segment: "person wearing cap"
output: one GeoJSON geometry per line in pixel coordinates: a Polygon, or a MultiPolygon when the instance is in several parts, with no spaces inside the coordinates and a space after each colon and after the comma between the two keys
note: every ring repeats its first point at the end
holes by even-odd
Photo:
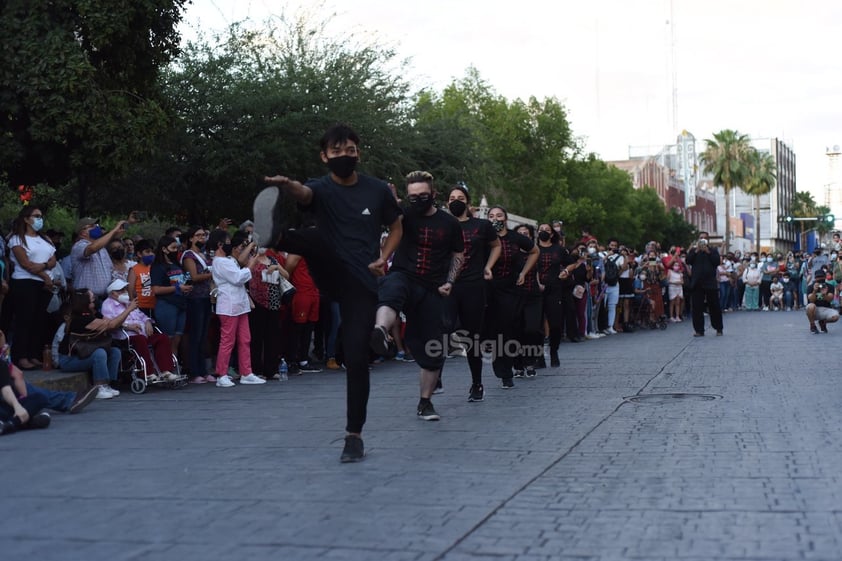
{"type": "Polygon", "coordinates": [[[80,219],[77,223],[75,231],[78,237],[71,250],[72,276],[74,289],[89,289],[99,298],[107,297],[106,290],[112,279],[112,261],[107,249],[108,245],[112,240],[121,238],[127,224],[132,221],[120,220],[112,230],[105,232],[96,219],[88,217],[80,219]]]}
{"type": "Polygon", "coordinates": [[[159,379],[170,381],[178,380],[179,376],[173,372],[176,370],[171,350],[169,338],[162,333],[154,330],[152,319],[135,306],[124,316],[125,312],[133,302],[128,293],[128,283],[121,279],[116,279],[107,286],[108,296],[103,302],[101,312],[104,319],[111,320],[121,317],[125,318],[120,325],[115,326],[111,331],[113,339],[122,341],[126,340],[127,333],[130,345],[140,356],[147,366],[147,378],[152,381],[159,379]],[[150,346],[154,352],[155,358],[153,363],[150,353],[150,346]],[[149,367],[155,367],[154,374],[149,367]]]}
{"type": "Polygon", "coordinates": [[[822,333],[828,333],[827,327],[827,323],[833,323],[839,320],[839,313],[832,307],[833,291],[828,284],[825,271],[819,268],[814,274],[814,282],[808,287],[806,313],[810,326],[810,331],[814,334],[818,334],[820,328],[822,333]],[[816,327],[816,321],[818,321],[819,328],[816,327]]]}

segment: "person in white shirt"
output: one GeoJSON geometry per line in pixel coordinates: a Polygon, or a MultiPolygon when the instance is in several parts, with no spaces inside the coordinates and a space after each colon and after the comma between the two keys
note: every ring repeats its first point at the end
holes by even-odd
{"type": "Polygon", "coordinates": [[[18,214],[9,243],[11,261],[14,265],[10,283],[10,303],[14,308],[14,343],[12,347],[12,361],[23,370],[29,370],[43,366],[40,358],[43,353],[43,345],[49,341],[49,334],[45,331],[47,327],[47,309],[54,287],[52,269],[56,266],[55,247],[46,237],[40,233],[44,225],[43,213],[38,207],[26,206],[18,214]]]}
{"type": "Polygon", "coordinates": [[[233,348],[237,345],[238,367],[241,384],[262,384],[267,382],[252,372],[250,348],[251,338],[248,317],[251,307],[249,297],[245,285],[251,278],[251,270],[257,258],[254,242],[249,242],[247,232],[237,231],[231,238],[225,230],[214,230],[208,239],[208,249],[214,252],[212,275],[217,288],[216,313],[220,322],[220,341],[216,364],[217,379],[216,383],[217,387],[234,387],[234,383],[228,375],[228,366],[233,348]]]}

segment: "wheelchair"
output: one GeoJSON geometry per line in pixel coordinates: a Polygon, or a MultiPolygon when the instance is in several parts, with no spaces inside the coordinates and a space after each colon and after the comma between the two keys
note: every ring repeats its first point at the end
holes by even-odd
{"type": "MultiPolygon", "coordinates": [[[[154,363],[154,352],[150,345],[150,356],[154,364],[148,364],[130,343],[129,334],[126,330],[121,330],[126,339],[114,340],[113,344],[121,349],[121,360],[120,371],[129,381],[131,391],[135,394],[143,394],[151,386],[172,389],[179,389],[187,386],[187,376],[182,374],[180,365],[176,356],[172,355],[176,378],[171,380],[161,378],[155,373],[157,369],[154,363]]],[[[156,332],[161,332],[156,326],[156,332]]]]}

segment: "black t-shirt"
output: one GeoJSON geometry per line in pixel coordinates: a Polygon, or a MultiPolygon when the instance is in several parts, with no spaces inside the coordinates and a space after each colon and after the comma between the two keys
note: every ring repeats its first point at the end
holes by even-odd
{"type": "Polygon", "coordinates": [[[464,248],[464,264],[458,281],[475,281],[484,279],[483,273],[490,251],[489,244],[497,240],[497,235],[490,221],[470,217],[467,221],[459,222],[462,229],[464,248]]]}
{"type": "Polygon", "coordinates": [[[508,284],[515,284],[522,267],[522,261],[520,261],[520,251],[530,251],[534,245],[530,239],[522,235],[512,231],[507,231],[506,235],[497,237],[501,243],[501,252],[500,257],[493,267],[492,272],[495,283],[508,284]]]}
{"type": "Polygon", "coordinates": [[[103,319],[102,313],[96,313],[87,313],[82,315],[72,314],[69,326],[65,331],[64,337],[59,345],[59,354],[66,355],[70,354],[69,349],[70,337],[71,333],[79,335],[92,335],[95,333],[88,331],[87,326],[95,319],[103,319]]]}
{"type": "MultiPolygon", "coordinates": [[[[534,266],[526,275],[524,280],[524,284],[518,287],[527,294],[540,294],[541,290],[538,281],[538,272],[534,266]]],[[[522,250],[520,251],[518,271],[522,270],[528,258],[528,253],[522,250]]]]}
{"type": "Polygon", "coordinates": [[[403,216],[403,236],[393,258],[391,270],[400,271],[413,277],[431,287],[438,287],[446,282],[451,263],[451,257],[454,252],[463,252],[464,246],[462,230],[457,219],[444,211],[438,210],[428,217],[409,212],[403,216]]]}
{"type": "Polygon", "coordinates": [[[814,287],[816,283],[815,282],[808,285],[807,295],[808,297],[815,292],[816,294],[815,302],[816,307],[832,307],[831,303],[833,298],[833,289],[829,285],[825,285],[827,288],[827,292],[814,291],[814,287]]]}
{"type": "Polygon", "coordinates": [[[311,205],[302,208],[314,213],[317,227],[351,273],[373,292],[377,292],[377,280],[367,267],[380,257],[380,240],[383,226],[390,226],[402,213],[391,190],[385,182],[357,173],[358,182],[350,186],[336,184],[329,175],[307,181],[306,185],[314,192],[311,205]]]}
{"type": "MultiPolygon", "coordinates": [[[[164,263],[154,262],[150,269],[150,277],[152,286],[160,286],[164,287],[175,286],[177,283],[183,285],[185,280],[184,271],[179,263],[164,263]]],[[[187,308],[187,296],[183,294],[170,293],[155,296],[157,298],[181,309],[187,308]]]]}
{"type": "Polygon", "coordinates": [[[0,389],[6,386],[12,386],[9,370],[8,364],[4,361],[0,361],[0,389]]]}
{"type": "Polygon", "coordinates": [[[560,285],[559,275],[562,262],[563,248],[556,244],[554,244],[548,247],[539,246],[539,256],[537,264],[538,273],[541,284],[547,287],[551,287],[560,285]]]}

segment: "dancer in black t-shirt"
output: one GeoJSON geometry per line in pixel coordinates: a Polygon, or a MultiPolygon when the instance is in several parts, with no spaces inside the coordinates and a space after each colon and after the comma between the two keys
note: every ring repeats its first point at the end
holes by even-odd
{"type": "Polygon", "coordinates": [[[459,329],[456,333],[457,338],[468,344],[467,353],[467,360],[471,374],[472,382],[468,398],[468,402],[479,402],[484,400],[484,388],[482,382],[482,360],[480,349],[475,348],[475,342],[482,336],[486,302],[486,283],[493,278],[492,269],[501,253],[501,244],[490,221],[472,217],[468,207],[470,200],[468,189],[463,185],[458,185],[451,190],[448,200],[450,213],[457,218],[462,229],[465,262],[451,294],[446,303],[453,325],[459,329]]]}
{"type": "Polygon", "coordinates": [[[361,432],[365,422],[369,388],[368,345],[377,305],[377,277],[384,274],[387,256],[395,250],[402,235],[401,210],[387,183],[355,172],[360,155],[358,135],[346,125],[337,125],[328,129],[321,140],[320,157],[330,170],[330,174],[303,184],[281,175],[263,178],[268,185],[254,200],[255,233],[261,247],[273,247],[303,256],[307,260],[310,272],[320,290],[339,303],[342,322],[342,345],[347,374],[347,419],[345,444],[340,460],[344,462],[359,461],[365,456],[361,432]],[[288,230],[283,227],[281,190],[315,215],[317,227],[303,230],[288,230]],[[383,226],[389,227],[389,234],[381,250],[380,238],[383,226]]]}
{"type": "Polygon", "coordinates": [[[492,270],[493,278],[489,283],[488,302],[485,329],[486,335],[483,341],[491,341],[494,374],[501,379],[503,389],[513,388],[513,361],[519,349],[515,327],[522,307],[522,293],[517,287],[524,285],[526,278],[537,262],[539,251],[532,241],[521,235],[507,229],[508,216],[506,210],[500,207],[492,207],[488,213],[488,218],[495,230],[501,243],[501,254],[492,270]],[[521,259],[520,251],[527,252],[526,260],[521,259]]]}
{"type": "Polygon", "coordinates": [[[389,273],[379,281],[379,305],[376,318],[376,326],[371,335],[371,349],[380,356],[389,355],[390,345],[389,333],[402,310],[407,317],[405,343],[420,367],[420,398],[417,410],[418,418],[434,422],[440,419],[430,399],[435,389],[447,353],[442,341],[451,331],[443,300],[450,296],[454,284],[462,269],[464,244],[459,223],[453,216],[436,208],[434,202],[433,176],[427,172],[411,172],[406,178],[409,206],[403,218],[403,236],[394,256],[389,273]]]}

